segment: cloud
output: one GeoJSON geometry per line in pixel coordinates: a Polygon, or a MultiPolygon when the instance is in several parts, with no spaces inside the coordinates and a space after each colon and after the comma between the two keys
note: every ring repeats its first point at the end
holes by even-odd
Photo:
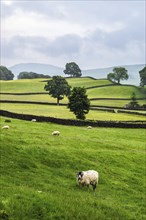
{"type": "Polygon", "coordinates": [[[49,64],[64,66],[65,62],[76,61],[83,69],[88,68],[105,67],[115,65],[145,63],[145,18],[144,1],[71,1],[26,1],[7,1],[2,0],[1,31],[1,46],[2,48],[1,59],[4,64],[9,66],[19,62],[53,62],[49,64]]]}

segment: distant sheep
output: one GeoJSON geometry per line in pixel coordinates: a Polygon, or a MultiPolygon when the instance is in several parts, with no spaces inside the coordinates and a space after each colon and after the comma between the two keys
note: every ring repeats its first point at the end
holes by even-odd
{"type": "Polygon", "coordinates": [[[11,128],[7,125],[6,125],[1,128],[3,129],[7,129],[11,128]]]}
{"type": "Polygon", "coordinates": [[[58,136],[60,135],[60,132],[58,131],[55,131],[51,133],[53,134],[51,135],[58,136]]]}
{"type": "Polygon", "coordinates": [[[80,185],[89,187],[89,185],[92,185],[94,192],[96,188],[96,186],[98,183],[99,177],[99,173],[97,171],[93,170],[89,170],[87,171],[82,171],[78,172],[76,177],[77,179],[78,184],[80,185]]]}
{"type": "Polygon", "coordinates": [[[33,119],[30,121],[35,122],[36,122],[36,119],[33,119]]]}
{"type": "Polygon", "coordinates": [[[88,126],[87,129],[92,129],[92,126],[88,126]]]}

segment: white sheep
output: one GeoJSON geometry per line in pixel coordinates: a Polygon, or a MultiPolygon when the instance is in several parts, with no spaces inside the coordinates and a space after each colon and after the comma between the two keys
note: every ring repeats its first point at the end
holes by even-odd
{"type": "Polygon", "coordinates": [[[88,126],[87,129],[92,129],[92,126],[88,126]]]}
{"type": "Polygon", "coordinates": [[[6,125],[1,128],[3,129],[7,129],[11,128],[7,125],[6,125]]]}
{"type": "Polygon", "coordinates": [[[36,122],[36,119],[33,119],[30,121],[35,122],[36,122]]]}
{"type": "Polygon", "coordinates": [[[51,133],[53,134],[51,135],[58,136],[60,135],[60,132],[58,131],[55,131],[51,133]]]}
{"type": "Polygon", "coordinates": [[[77,176],[77,181],[79,185],[85,186],[89,187],[89,185],[92,185],[94,192],[96,188],[96,186],[98,183],[99,177],[99,173],[97,171],[93,170],[89,170],[87,171],[82,171],[78,172],[76,178],[77,176]]]}

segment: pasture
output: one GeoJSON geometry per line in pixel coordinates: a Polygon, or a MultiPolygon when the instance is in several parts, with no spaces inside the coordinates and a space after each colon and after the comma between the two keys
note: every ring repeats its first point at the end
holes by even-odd
{"type": "MultiPolygon", "coordinates": [[[[36,116],[34,115],[41,116],[48,116],[57,118],[74,119],[75,119],[75,115],[65,106],[48,105],[32,104],[24,104],[18,103],[20,104],[14,103],[1,103],[1,109],[22,114],[30,114],[36,116]]],[[[88,114],[86,115],[86,119],[93,120],[120,121],[135,121],[139,120],[144,121],[146,120],[146,116],[144,115],[129,114],[125,112],[126,113],[114,113],[105,111],[97,110],[90,110],[88,114]]]]}
{"type": "MultiPolygon", "coordinates": [[[[103,79],[96,80],[88,77],[83,77],[85,78],[67,78],[68,83],[72,86],[72,88],[75,86],[79,86],[91,89],[87,89],[87,93],[88,97],[91,101],[91,105],[97,105],[119,107],[124,107],[130,100],[131,96],[133,92],[136,94],[136,98],[140,99],[144,99],[142,100],[138,100],[139,104],[142,105],[146,103],[146,89],[134,86],[126,85],[122,85],[118,86],[114,84],[111,86],[106,86],[112,83],[109,80],[103,79]],[[130,99],[128,100],[118,100],[119,98],[122,99],[130,99]],[[92,100],[93,99],[99,99],[100,97],[100,100],[92,100]],[[117,100],[112,100],[112,98],[114,98],[117,100]],[[106,97],[109,100],[105,100],[106,97]],[[97,87],[99,86],[104,86],[102,87],[97,87]],[[90,88],[93,87],[95,88],[90,88]]],[[[47,93],[44,89],[45,83],[46,85],[46,80],[42,79],[26,79],[24,80],[1,81],[0,82],[1,89],[0,98],[1,100],[24,101],[33,102],[38,101],[36,102],[41,102],[56,103],[56,99],[53,98],[49,95],[47,93]],[[21,94],[23,93],[45,93],[43,94],[21,94]],[[13,94],[1,94],[3,93],[15,93],[13,94]],[[18,93],[20,94],[22,95],[18,95],[18,93]]],[[[64,96],[64,99],[60,101],[60,103],[67,104],[68,102],[68,98],[64,96]]]]}
{"type": "Polygon", "coordinates": [[[39,219],[44,220],[60,219],[73,220],[79,219],[92,220],[142,220],[146,218],[145,207],[145,136],[146,134],[144,129],[94,128],[90,130],[85,127],[64,126],[51,123],[43,123],[24,121],[13,119],[9,122],[10,129],[7,130],[1,129],[2,125],[6,125],[4,117],[0,117],[1,140],[0,151],[1,149],[1,169],[0,206],[1,210],[0,213],[1,219],[18,220],[35,220],[39,219]],[[76,185],[75,175],[77,171],[92,169],[98,170],[100,176],[99,183],[95,196],[92,189],[80,188],[76,185]],[[50,135],[55,130],[59,130],[62,134],[58,137],[50,135]]]}

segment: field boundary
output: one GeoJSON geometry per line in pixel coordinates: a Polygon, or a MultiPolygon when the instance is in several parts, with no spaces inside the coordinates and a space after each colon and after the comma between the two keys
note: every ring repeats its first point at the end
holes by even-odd
{"type": "Polygon", "coordinates": [[[0,110],[0,115],[5,117],[18,119],[30,121],[35,118],[37,122],[49,122],[63,125],[76,126],[86,126],[101,127],[105,127],[122,128],[146,128],[146,121],[102,121],[84,120],[86,121],[81,120],[65,119],[49,117],[44,116],[40,116],[24,114],[16,113],[3,110],[0,110]]]}

